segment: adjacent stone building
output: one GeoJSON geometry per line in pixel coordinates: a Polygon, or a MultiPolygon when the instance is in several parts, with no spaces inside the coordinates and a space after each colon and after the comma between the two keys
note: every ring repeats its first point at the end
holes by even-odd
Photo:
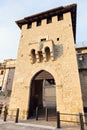
{"type": "Polygon", "coordinates": [[[77,54],[78,66],[80,79],[82,94],[82,96],[84,108],[84,112],[86,112],[87,114],[87,47],[83,46],[82,47],[78,47],[76,48],[77,54]]]}
{"type": "MultiPolygon", "coordinates": [[[[56,111],[60,111],[60,112],[73,114],[81,112],[83,113],[83,103],[80,83],[78,69],[76,54],[74,46],[76,33],[76,4],[73,4],[68,6],[56,8],[51,10],[27,17],[18,21],[16,21],[17,25],[20,27],[21,31],[20,44],[19,43],[18,56],[16,62],[16,66],[13,85],[12,90],[11,98],[9,108],[9,112],[13,109],[15,110],[20,109],[20,119],[26,119],[30,117],[34,111],[37,105],[38,107],[39,105],[39,109],[43,110],[43,107],[56,107],[56,111]]],[[[77,119],[76,117],[70,117],[70,120],[77,119]]],[[[68,116],[64,116],[65,119],[68,116]]],[[[69,115],[68,118],[69,120],[69,115]]]]}
{"type": "Polygon", "coordinates": [[[4,62],[0,63],[0,90],[3,91],[7,91],[12,90],[13,76],[14,78],[15,66],[16,60],[14,59],[6,59],[8,60],[4,60],[4,62]]]}
{"type": "Polygon", "coordinates": [[[16,60],[14,59],[7,59],[9,60],[5,60],[1,63],[0,64],[0,109],[5,106],[8,106],[9,104],[10,98],[12,87],[14,75],[15,70],[15,66],[16,60]]]}

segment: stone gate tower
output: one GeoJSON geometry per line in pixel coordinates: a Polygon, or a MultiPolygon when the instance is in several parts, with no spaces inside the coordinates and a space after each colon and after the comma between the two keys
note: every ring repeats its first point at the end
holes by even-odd
{"type": "Polygon", "coordinates": [[[73,4],[68,6],[55,8],[51,10],[27,17],[18,21],[16,21],[17,25],[20,27],[21,31],[21,35],[19,47],[15,73],[10,104],[9,109],[15,109],[15,111],[18,107],[20,110],[20,118],[22,119],[26,119],[29,115],[33,115],[32,114],[31,110],[33,110],[35,106],[33,106],[34,102],[36,103],[33,97],[37,96],[38,98],[38,103],[40,107],[41,108],[47,105],[50,107],[50,105],[55,106],[56,106],[56,110],[64,113],[68,113],[72,114],[76,113],[83,112],[83,106],[81,90],[78,72],[77,62],[75,50],[74,45],[75,41],[76,29],[76,4],[73,4]],[[27,111],[29,111],[29,114],[27,114],[27,111]],[[46,89],[46,85],[48,86],[46,89]]]}

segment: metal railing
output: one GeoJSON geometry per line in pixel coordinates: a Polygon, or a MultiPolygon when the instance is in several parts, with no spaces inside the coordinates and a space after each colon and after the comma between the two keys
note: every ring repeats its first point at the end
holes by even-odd
{"type": "MultiPolygon", "coordinates": [[[[7,121],[7,117],[10,116],[12,116],[8,114],[8,108],[6,107],[4,107],[0,109],[1,113],[0,114],[1,119],[5,122],[7,121]]],[[[14,118],[15,123],[18,123],[19,117],[19,108],[17,108],[16,113],[15,115],[12,115],[14,118]]],[[[13,110],[12,109],[12,111],[13,111],[13,110]]]]}
{"type": "MultiPolygon", "coordinates": [[[[61,126],[62,122],[67,122],[69,126],[69,123],[75,123],[80,125],[80,130],[85,130],[84,124],[85,125],[87,125],[86,118],[87,120],[87,113],[83,115],[82,113],[74,114],[64,113],[60,113],[59,111],[57,112],[56,113],[56,120],[55,120],[57,124],[56,127],[58,128],[62,128],[62,124],[61,126]],[[61,120],[61,116],[70,116],[74,117],[72,116],[78,117],[78,121],[74,120],[70,121],[72,120],[67,120],[62,118],[61,120]]],[[[5,123],[7,121],[7,117],[10,116],[12,116],[8,114],[8,109],[5,107],[6,108],[2,109],[0,115],[2,114],[3,115],[2,118],[5,123]]],[[[20,109],[18,108],[17,107],[15,115],[11,115],[14,117],[14,122],[17,123],[19,122],[19,117],[20,109]]],[[[45,121],[49,121],[50,118],[53,118],[49,116],[49,110],[46,106],[45,108],[45,112],[44,115],[45,119],[44,117],[45,121]]],[[[35,117],[36,121],[39,120],[40,120],[39,112],[39,108],[37,107],[36,106],[35,117]]],[[[69,119],[68,117],[67,119],[69,119]]]]}

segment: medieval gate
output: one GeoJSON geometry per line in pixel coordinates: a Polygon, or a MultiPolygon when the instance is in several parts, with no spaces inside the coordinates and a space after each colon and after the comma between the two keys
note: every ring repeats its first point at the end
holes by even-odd
{"type": "Polygon", "coordinates": [[[28,118],[31,117],[35,117],[36,106],[37,107],[39,108],[39,112],[41,112],[39,114],[44,116],[44,111],[43,113],[45,107],[49,108],[50,111],[50,108],[53,113],[56,113],[56,94],[55,81],[53,76],[48,72],[44,70],[39,71],[37,74],[36,73],[32,80],[31,85],[29,105],[29,113],[28,118]]]}

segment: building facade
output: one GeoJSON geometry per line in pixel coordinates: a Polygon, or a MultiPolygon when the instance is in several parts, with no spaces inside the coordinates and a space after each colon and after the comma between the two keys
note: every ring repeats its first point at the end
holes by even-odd
{"type": "Polygon", "coordinates": [[[3,106],[4,108],[5,106],[8,107],[9,105],[10,98],[12,87],[14,75],[15,69],[16,60],[12,59],[7,59],[9,60],[5,60],[1,63],[0,64],[0,112],[3,106]]]}
{"type": "MultiPolygon", "coordinates": [[[[27,17],[21,20],[17,21],[16,22],[18,26],[19,26],[21,30],[21,34],[18,52],[18,56],[16,62],[16,66],[13,85],[12,90],[11,98],[9,108],[9,110],[20,108],[20,114],[19,118],[22,119],[26,119],[30,117],[34,111],[34,110],[38,105],[40,109],[43,109],[43,107],[56,107],[56,111],[61,111],[59,112],[74,114],[79,112],[83,113],[83,103],[80,83],[78,71],[78,68],[76,54],[74,46],[75,41],[76,23],[76,4],[73,4],[68,6],[56,8],[51,10],[27,17]],[[22,112],[25,111],[25,114],[22,112]]],[[[65,115],[63,118],[67,118],[65,115]]],[[[78,119],[74,118],[74,121],[78,119]]],[[[73,120],[73,119],[70,118],[70,120],[73,120]]]]}
{"type": "Polygon", "coordinates": [[[80,80],[81,86],[82,96],[84,108],[84,112],[86,112],[87,114],[87,47],[83,46],[84,47],[80,47],[76,48],[77,55],[78,65],[80,80]]]}
{"type": "Polygon", "coordinates": [[[15,66],[16,60],[12,59],[7,59],[9,60],[4,60],[4,62],[2,63],[0,63],[0,90],[3,91],[7,91],[12,90],[13,79],[15,70],[15,66]]]}

